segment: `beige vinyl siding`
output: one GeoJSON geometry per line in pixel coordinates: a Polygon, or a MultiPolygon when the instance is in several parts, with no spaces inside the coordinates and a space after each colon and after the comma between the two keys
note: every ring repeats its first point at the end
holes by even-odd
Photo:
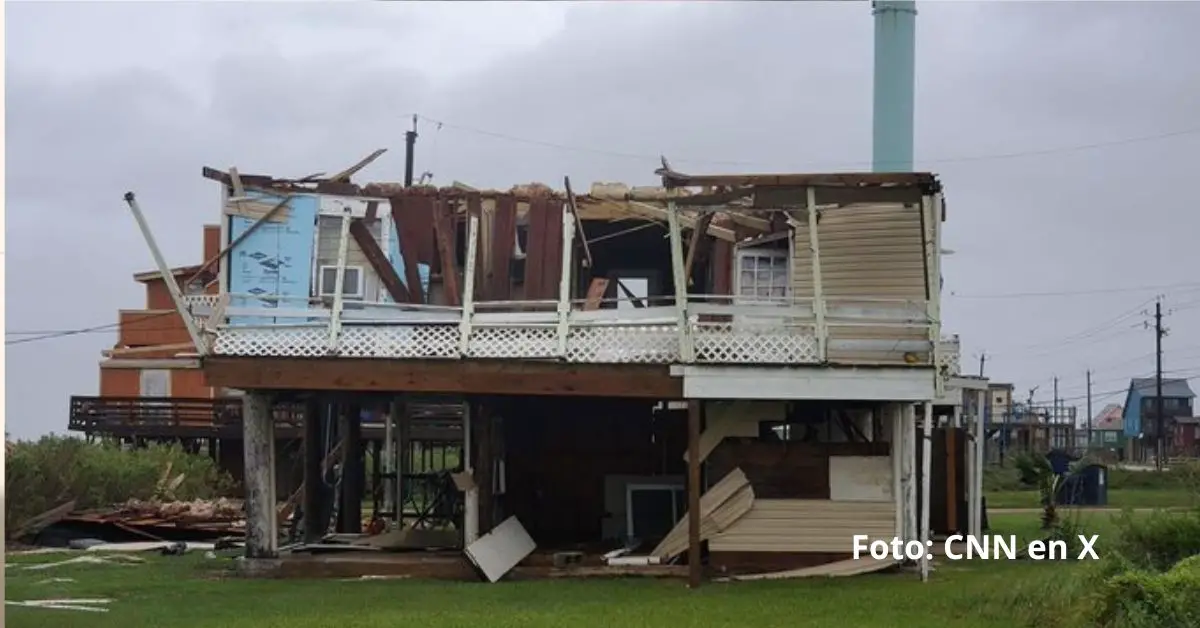
{"type": "MultiPolygon", "coordinates": [[[[817,227],[823,296],[826,300],[827,322],[830,338],[828,357],[831,362],[850,363],[901,363],[910,348],[892,346],[888,341],[926,341],[929,332],[920,326],[900,327],[885,325],[846,325],[847,319],[841,315],[846,307],[895,310],[897,318],[916,318],[923,315],[926,289],[921,207],[898,204],[872,204],[822,209],[817,227]]],[[[792,264],[792,286],[796,297],[811,298],[813,293],[811,248],[807,223],[795,229],[795,257],[792,264]]]]}
{"type": "MultiPolygon", "coordinates": [[[[342,217],[334,216],[318,216],[318,237],[316,261],[317,266],[336,266],[339,247],[342,217]]],[[[364,300],[368,302],[380,301],[380,282],[363,251],[352,235],[348,234],[346,266],[360,266],[364,275],[364,300]]],[[[382,240],[382,222],[377,220],[370,223],[370,232],[386,253],[388,248],[382,240]]],[[[313,285],[313,293],[317,294],[319,275],[313,285]]]]}
{"type": "Polygon", "coordinates": [[[823,500],[755,499],[750,510],[724,530],[708,538],[711,552],[853,552],[853,534],[866,534],[870,540],[890,541],[895,535],[895,507],[893,503],[871,502],[840,502],[823,500]]]}

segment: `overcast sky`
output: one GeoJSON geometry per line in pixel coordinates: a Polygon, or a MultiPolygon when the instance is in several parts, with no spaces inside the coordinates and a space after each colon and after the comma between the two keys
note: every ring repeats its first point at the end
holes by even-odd
{"type": "MultiPolygon", "coordinates": [[[[697,172],[869,170],[871,128],[872,20],[867,3],[326,3],[7,3],[7,324],[10,343],[18,332],[73,329],[115,323],[118,309],[143,307],[143,290],[130,276],[154,265],[121,196],[135,190],[171,265],[201,262],[201,226],[219,217],[216,185],[199,177],[203,165],[290,177],[344,168],[378,147],[392,150],[359,176],[364,180],[400,180],[404,132],[414,111],[447,124],[421,123],[417,171],[432,171],[436,182],[498,187],[529,181],[617,181],[653,185],[654,155],[666,154],[678,169],[697,172]]],[[[947,196],[945,329],[962,335],[965,369],[975,372],[981,350],[988,354],[986,373],[1048,401],[1055,373],[1067,404],[1082,403],[1085,368],[1095,369],[1096,391],[1110,393],[1153,369],[1153,334],[1139,327],[1146,300],[1163,291],[1171,314],[1165,367],[1186,375],[1200,375],[1200,273],[1195,250],[1200,220],[1193,190],[1200,139],[1200,2],[922,3],[918,19],[916,152],[918,168],[940,173],[947,196]]],[[[115,343],[114,333],[94,333],[7,346],[7,429],[18,438],[66,430],[70,395],[97,394],[99,352],[115,343]]]]}

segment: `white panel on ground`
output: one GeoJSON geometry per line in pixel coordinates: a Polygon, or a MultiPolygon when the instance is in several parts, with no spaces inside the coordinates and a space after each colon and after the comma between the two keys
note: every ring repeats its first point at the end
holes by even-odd
{"type": "Polygon", "coordinates": [[[516,517],[509,517],[494,529],[466,547],[465,554],[481,570],[489,582],[496,582],[536,549],[536,545],[516,517]]]}
{"type": "Polygon", "coordinates": [[[829,460],[830,498],[834,501],[852,501],[893,502],[892,462],[888,456],[831,456],[829,460]]]}

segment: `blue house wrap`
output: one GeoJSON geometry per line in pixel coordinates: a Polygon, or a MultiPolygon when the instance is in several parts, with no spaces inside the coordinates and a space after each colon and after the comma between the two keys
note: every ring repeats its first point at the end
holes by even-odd
{"type": "MultiPolygon", "coordinates": [[[[287,205],[288,216],[285,222],[264,222],[229,253],[228,293],[234,294],[308,297],[311,289],[311,269],[318,202],[316,196],[294,196],[287,205]]],[[[305,307],[304,301],[298,299],[279,303],[247,296],[231,297],[230,307],[273,309],[279,307],[296,310],[305,307]]],[[[231,317],[230,325],[255,325],[300,322],[304,319],[255,317],[231,317]]],[[[233,241],[247,231],[257,220],[240,216],[231,216],[229,227],[229,242],[233,241]]],[[[283,197],[252,192],[247,195],[273,205],[282,201],[283,197]]]]}

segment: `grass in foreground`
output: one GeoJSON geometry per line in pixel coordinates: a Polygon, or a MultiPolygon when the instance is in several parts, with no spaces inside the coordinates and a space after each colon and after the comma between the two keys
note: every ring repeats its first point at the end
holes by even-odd
{"type": "MultiPolygon", "coordinates": [[[[241,580],[219,576],[228,559],[206,559],[200,554],[181,557],[147,557],[147,563],[133,566],[90,565],[28,571],[14,565],[7,569],[7,600],[112,597],[109,613],[7,607],[6,624],[15,628],[137,626],[176,628],[199,626],[279,628],[393,626],[415,621],[424,627],[459,626],[731,626],[937,627],[1013,627],[1011,601],[995,596],[1017,580],[1054,579],[1079,566],[1071,563],[989,562],[942,564],[928,585],[912,573],[872,575],[846,579],[709,584],[694,593],[677,581],[621,580],[506,582],[497,584],[402,581],[241,580]],[[74,582],[43,582],[51,578],[67,577],[74,582]]],[[[64,555],[9,556],[20,565],[64,559],[64,555]]]]}
{"type": "MultiPolygon", "coordinates": [[[[1197,494],[1194,489],[1180,488],[1127,488],[1123,489],[1109,489],[1108,494],[1108,508],[1166,508],[1191,506],[1196,504],[1197,494]]],[[[1040,508],[1039,493],[1035,490],[1019,490],[1017,491],[987,491],[986,496],[988,508],[1040,508]]]]}

